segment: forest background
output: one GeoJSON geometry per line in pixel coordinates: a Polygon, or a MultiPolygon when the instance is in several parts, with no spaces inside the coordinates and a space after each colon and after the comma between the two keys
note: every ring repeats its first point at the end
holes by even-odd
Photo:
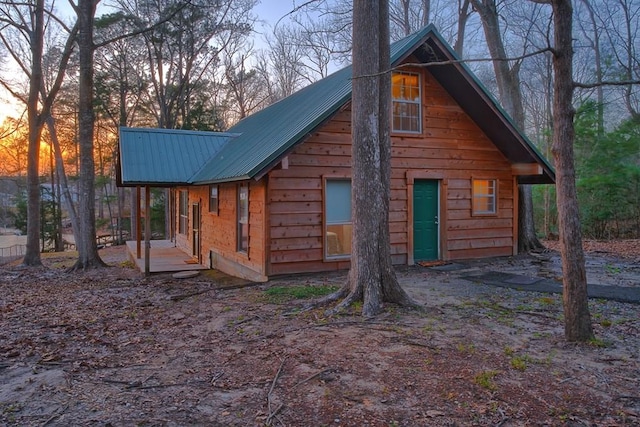
{"type": "MultiPolygon", "coordinates": [[[[161,0],[127,1],[102,2],[95,21],[93,100],[95,130],[92,149],[95,162],[95,200],[97,227],[122,237],[129,228],[129,199],[126,191],[115,186],[118,127],[124,126],[222,131],[247,116],[321,78],[351,61],[351,1],[342,0],[293,2],[286,13],[262,34],[257,33],[265,25],[258,13],[258,0],[174,1],[161,0]]],[[[608,82],[631,82],[640,79],[639,55],[640,0],[582,0],[574,2],[574,79],[577,83],[574,94],[576,139],[575,144],[578,195],[584,237],[603,239],[640,237],[640,87],[636,84],[602,84],[608,82]]],[[[519,76],[525,132],[544,155],[551,159],[553,79],[552,54],[548,47],[552,36],[550,8],[535,1],[504,0],[392,0],[390,14],[392,40],[396,40],[432,22],[481,81],[501,102],[506,104],[492,60],[497,42],[486,36],[487,13],[495,22],[510,74],[519,76]]],[[[77,51],[66,48],[75,30],[75,17],[54,2],[44,2],[41,102],[50,101],[51,126],[44,126],[39,151],[42,247],[63,249],[62,230],[68,222],[63,207],[63,169],[56,166],[56,139],[73,201],[78,198],[81,171],[79,111],[80,59],[77,51]]],[[[26,229],[27,204],[25,192],[29,139],[27,106],[33,73],[32,37],[35,25],[31,15],[36,4],[1,1],[0,6],[0,83],[14,106],[0,127],[0,175],[16,183],[18,197],[1,197],[0,222],[26,229]]],[[[553,236],[558,233],[554,186],[534,187],[534,214],[539,235],[553,236]]],[[[157,190],[153,199],[156,234],[161,235],[165,227],[165,193],[157,190]]]]}

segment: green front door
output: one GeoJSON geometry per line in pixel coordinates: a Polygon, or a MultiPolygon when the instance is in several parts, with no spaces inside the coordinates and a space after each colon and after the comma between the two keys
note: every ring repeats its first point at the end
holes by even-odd
{"type": "Polygon", "coordinates": [[[414,183],[413,206],[414,212],[413,211],[414,233],[413,237],[414,247],[414,261],[437,260],[439,255],[439,211],[438,180],[416,180],[414,183]]]}

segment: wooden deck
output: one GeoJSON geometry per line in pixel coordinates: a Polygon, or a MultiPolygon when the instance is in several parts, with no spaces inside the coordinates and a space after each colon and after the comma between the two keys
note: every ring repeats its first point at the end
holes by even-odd
{"type": "MultiPolygon", "coordinates": [[[[208,268],[201,264],[195,263],[192,257],[175,246],[174,242],[166,240],[152,240],[150,252],[150,273],[171,272],[199,270],[203,270],[208,268]]],[[[140,271],[144,272],[145,268],[145,247],[144,242],[141,242],[141,257],[136,260],[136,241],[126,241],[128,256],[136,265],[140,271]]]]}

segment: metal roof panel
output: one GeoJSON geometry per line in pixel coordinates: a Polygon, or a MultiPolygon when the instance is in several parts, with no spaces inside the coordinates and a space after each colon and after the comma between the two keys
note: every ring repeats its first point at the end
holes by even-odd
{"type": "Polygon", "coordinates": [[[122,127],[120,131],[120,140],[119,144],[121,164],[121,180],[124,185],[147,184],[186,184],[193,175],[210,159],[228,143],[235,135],[228,133],[175,130],[168,129],[129,128],[122,127]]]}

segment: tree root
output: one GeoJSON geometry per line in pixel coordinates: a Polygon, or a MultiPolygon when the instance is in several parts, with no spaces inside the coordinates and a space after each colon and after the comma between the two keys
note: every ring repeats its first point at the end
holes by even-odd
{"type": "Polygon", "coordinates": [[[309,302],[302,306],[300,311],[304,312],[308,311],[331,304],[345,297],[349,292],[348,286],[343,286],[338,290],[330,294],[318,299],[309,302]]]}
{"type": "MultiPolygon", "coordinates": [[[[339,301],[335,306],[324,311],[325,316],[333,316],[344,312],[355,303],[363,301],[363,295],[361,289],[352,290],[348,280],[340,289],[324,297],[309,302],[302,306],[299,312],[306,312],[318,308],[327,306],[339,301]]],[[[383,293],[383,297],[382,304],[374,311],[366,311],[363,305],[363,315],[368,318],[374,317],[384,310],[384,303],[389,303],[423,312],[425,311],[424,307],[413,300],[396,282],[400,292],[383,293]]]]}
{"type": "Polygon", "coordinates": [[[99,258],[96,260],[84,262],[77,260],[75,264],[67,269],[66,272],[71,273],[90,270],[95,269],[105,268],[110,267],[99,258]]]}

